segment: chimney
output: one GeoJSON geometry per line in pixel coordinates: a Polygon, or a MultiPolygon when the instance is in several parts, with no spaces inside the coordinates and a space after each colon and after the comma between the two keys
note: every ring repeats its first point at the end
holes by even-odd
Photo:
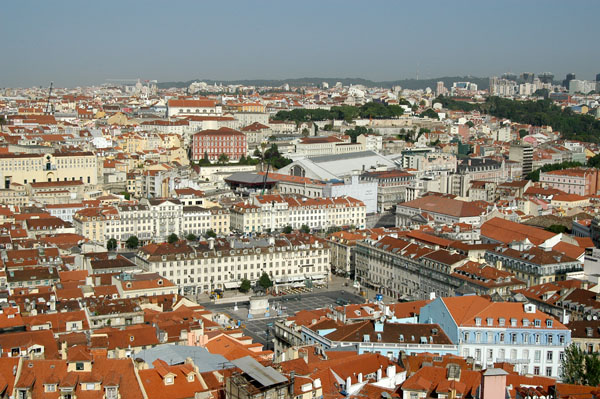
{"type": "Polygon", "coordinates": [[[387,367],[387,369],[386,374],[388,378],[392,378],[395,377],[396,371],[396,369],[394,365],[391,365],[387,367]]]}
{"type": "Polygon", "coordinates": [[[292,398],[294,395],[295,376],[295,371],[292,370],[290,374],[290,378],[289,393],[292,398]]]}
{"type": "Polygon", "coordinates": [[[505,399],[506,395],[506,377],[508,374],[505,370],[497,368],[492,368],[487,370],[483,373],[482,386],[482,392],[481,399],[505,399]]]}
{"type": "Polygon", "coordinates": [[[359,383],[362,383],[363,381],[363,374],[361,373],[359,373],[357,378],[359,383]]]}
{"type": "Polygon", "coordinates": [[[214,238],[210,237],[212,238],[208,238],[208,245],[210,250],[213,250],[214,248],[214,238]]]}
{"type": "Polygon", "coordinates": [[[380,367],[377,371],[376,377],[376,381],[379,382],[381,380],[382,376],[382,370],[380,367]]]}
{"type": "Polygon", "coordinates": [[[346,380],[345,392],[346,390],[347,394],[351,386],[351,378],[349,375],[346,380]]]}

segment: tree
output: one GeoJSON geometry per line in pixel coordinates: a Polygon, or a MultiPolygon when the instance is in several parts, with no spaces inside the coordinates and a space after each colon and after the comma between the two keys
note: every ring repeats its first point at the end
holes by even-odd
{"type": "Polygon", "coordinates": [[[439,117],[437,113],[433,109],[429,108],[421,113],[421,114],[418,116],[422,118],[427,117],[433,119],[439,120],[439,117]]]}
{"type": "Polygon", "coordinates": [[[468,128],[473,128],[474,126],[474,122],[473,122],[469,120],[469,121],[466,122],[466,125],[470,127],[468,128]]]}
{"type": "Polygon", "coordinates": [[[566,233],[568,229],[565,226],[557,224],[554,224],[545,229],[556,234],[562,233],[566,233]]]}
{"type": "Polygon", "coordinates": [[[176,233],[172,233],[168,236],[167,240],[169,244],[172,244],[177,242],[178,240],[179,242],[179,238],[176,233]]]}
{"type": "Polygon", "coordinates": [[[302,129],[302,133],[301,131],[302,136],[307,137],[309,134],[309,130],[306,128],[302,129]]]}
{"type": "Polygon", "coordinates": [[[138,236],[131,235],[126,241],[126,247],[130,249],[136,249],[139,245],[139,239],[136,237],[138,236]]]}
{"type": "Polygon", "coordinates": [[[304,224],[303,224],[300,229],[300,231],[306,234],[309,234],[310,232],[310,227],[308,225],[304,224]]]}
{"type": "Polygon", "coordinates": [[[197,236],[195,234],[191,233],[190,233],[186,235],[186,239],[189,241],[195,241],[197,240],[197,236]]]}
{"type": "Polygon", "coordinates": [[[590,158],[587,163],[587,166],[596,168],[600,168],[600,154],[599,154],[590,158]]]}
{"type": "Polygon", "coordinates": [[[123,191],[122,193],[121,191],[121,195],[123,195],[125,200],[130,200],[131,195],[127,191],[123,191]]]}
{"type": "Polygon", "coordinates": [[[587,354],[586,357],[586,385],[593,386],[598,386],[600,383],[600,357],[596,354],[587,354]]]}
{"type": "Polygon", "coordinates": [[[565,350],[563,359],[561,363],[562,373],[562,378],[564,383],[580,385],[584,383],[585,371],[584,372],[585,362],[585,355],[578,345],[574,344],[570,344],[565,350]]]}
{"type": "Polygon", "coordinates": [[[290,234],[293,230],[292,226],[290,225],[288,225],[284,227],[283,232],[285,234],[290,234]]]}
{"type": "Polygon", "coordinates": [[[216,238],[217,236],[217,234],[211,229],[209,230],[205,233],[205,237],[208,238],[216,238]]]}
{"type": "Polygon", "coordinates": [[[241,282],[241,284],[239,288],[239,291],[243,293],[247,293],[251,288],[251,282],[247,279],[242,279],[241,282]]]}
{"type": "Polygon", "coordinates": [[[106,244],[107,250],[111,251],[116,249],[117,247],[117,240],[114,238],[110,238],[107,242],[107,246],[106,244]]]}
{"type": "Polygon", "coordinates": [[[258,285],[264,289],[266,290],[267,289],[273,286],[273,282],[271,280],[269,276],[266,272],[263,272],[258,281],[258,285]]]}
{"type": "Polygon", "coordinates": [[[519,133],[519,138],[521,138],[521,139],[529,134],[528,133],[525,129],[520,129],[518,133],[519,133]]]}
{"type": "Polygon", "coordinates": [[[229,156],[223,153],[218,157],[218,163],[223,165],[228,163],[229,161],[229,156]]]}

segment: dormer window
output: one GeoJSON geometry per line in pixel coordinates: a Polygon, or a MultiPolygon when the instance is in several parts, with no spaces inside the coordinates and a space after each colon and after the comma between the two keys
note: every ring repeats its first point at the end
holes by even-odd
{"type": "Polygon", "coordinates": [[[510,319],[511,327],[516,327],[517,325],[517,320],[516,318],[512,318],[510,319]]]}
{"type": "Polygon", "coordinates": [[[503,318],[499,318],[499,325],[501,326],[505,326],[505,319],[503,318]]]}
{"type": "Polygon", "coordinates": [[[174,377],[172,376],[169,376],[165,377],[164,381],[165,385],[172,385],[174,382],[174,377]]]}
{"type": "Polygon", "coordinates": [[[528,327],[529,325],[529,320],[526,318],[525,317],[522,321],[522,323],[524,327],[528,327]]]}
{"type": "Polygon", "coordinates": [[[56,392],[57,388],[56,384],[44,384],[44,391],[47,392],[56,392]]]}
{"type": "Polygon", "coordinates": [[[487,326],[493,326],[493,318],[487,318],[487,326]]]}
{"type": "Polygon", "coordinates": [[[476,319],[475,317],[475,322],[476,326],[481,326],[481,323],[482,319],[478,317],[476,319]]]}
{"type": "Polygon", "coordinates": [[[546,327],[551,328],[553,327],[553,321],[551,319],[547,319],[546,322],[546,327]]]}
{"type": "Polygon", "coordinates": [[[193,382],[194,380],[194,374],[192,373],[190,373],[187,378],[188,382],[193,382]]]}
{"type": "Polygon", "coordinates": [[[77,371],[83,371],[84,369],[84,363],[82,362],[76,362],[75,369],[77,371]]]}
{"type": "Polygon", "coordinates": [[[534,322],[534,326],[537,327],[541,327],[541,320],[537,319],[535,319],[534,322]]]}

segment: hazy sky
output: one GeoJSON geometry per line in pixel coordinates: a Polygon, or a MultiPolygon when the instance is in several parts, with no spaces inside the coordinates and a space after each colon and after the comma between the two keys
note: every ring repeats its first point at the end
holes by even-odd
{"type": "Polygon", "coordinates": [[[427,78],[459,75],[488,76],[510,71],[552,72],[561,80],[567,72],[575,72],[579,79],[593,79],[600,70],[600,46],[598,42],[600,1],[535,1],[531,0],[423,1],[282,0],[214,1],[21,1],[4,2],[0,10],[0,87],[46,86],[53,80],[58,87],[104,83],[106,79],[142,78],[163,81],[202,79],[280,79],[300,77],[360,77],[376,80],[391,80],[416,77],[427,78]]]}

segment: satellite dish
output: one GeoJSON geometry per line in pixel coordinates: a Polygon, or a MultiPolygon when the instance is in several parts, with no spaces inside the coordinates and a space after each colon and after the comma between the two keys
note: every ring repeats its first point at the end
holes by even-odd
{"type": "Polygon", "coordinates": [[[593,318],[593,320],[598,320],[598,316],[594,315],[593,318]]]}
{"type": "Polygon", "coordinates": [[[586,320],[591,321],[592,319],[591,315],[588,315],[586,318],[586,320]]]}

